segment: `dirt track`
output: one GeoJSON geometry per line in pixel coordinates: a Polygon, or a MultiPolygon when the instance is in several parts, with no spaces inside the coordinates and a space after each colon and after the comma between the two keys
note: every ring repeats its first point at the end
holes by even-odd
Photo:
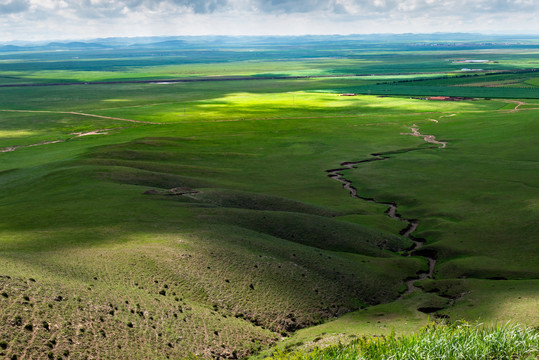
{"type": "Polygon", "coordinates": [[[77,115],[83,116],[100,118],[113,120],[129,122],[137,123],[161,125],[165,123],[161,123],[146,121],[129,119],[112,117],[98,115],[85,113],[75,112],[59,112],[61,113],[77,115]]]}
{"type": "Polygon", "coordinates": [[[55,141],[50,141],[37,143],[28,145],[18,145],[1,148],[0,149],[0,153],[9,152],[15,151],[16,150],[20,148],[33,147],[43,145],[58,143],[64,142],[66,140],[53,140],[55,141]]]}
{"type": "Polygon", "coordinates": [[[82,132],[72,133],[68,135],[74,135],[73,137],[63,140],[59,139],[59,140],[41,142],[33,144],[25,145],[18,145],[0,148],[0,153],[11,152],[17,150],[21,148],[25,148],[38,146],[58,143],[62,143],[78,137],[88,136],[93,135],[104,135],[108,134],[108,131],[115,130],[124,129],[122,128],[117,128],[113,129],[100,129],[87,132],[82,132]]]}
{"type": "Polygon", "coordinates": [[[99,118],[128,122],[136,123],[149,124],[161,125],[166,123],[151,122],[149,121],[136,120],[123,118],[111,117],[93,114],[77,112],[67,111],[63,111],[41,110],[10,110],[2,109],[1,112],[7,112],[30,113],[40,113],[63,114],[69,114],[83,116],[99,118]]]}
{"type": "Polygon", "coordinates": [[[515,108],[508,111],[510,113],[519,111],[519,107],[522,105],[526,105],[526,103],[521,101],[511,100],[497,100],[499,101],[507,103],[512,103],[516,104],[515,108]]]}

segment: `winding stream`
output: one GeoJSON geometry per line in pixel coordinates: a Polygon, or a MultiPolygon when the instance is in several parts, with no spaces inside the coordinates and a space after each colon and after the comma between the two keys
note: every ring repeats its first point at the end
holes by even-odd
{"type": "MultiPolygon", "coordinates": [[[[351,181],[345,178],[342,172],[348,170],[357,168],[359,164],[390,159],[390,154],[399,154],[414,151],[425,150],[425,148],[420,148],[416,149],[409,149],[384,153],[371,153],[371,158],[363,160],[351,162],[344,162],[340,164],[341,168],[326,170],[329,177],[343,184],[343,188],[349,191],[351,197],[363,200],[372,203],[387,206],[385,213],[391,218],[405,223],[405,227],[399,232],[400,235],[409,238],[413,243],[404,256],[420,256],[424,258],[428,261],[428,272],[420,272],[414,277],[406,279],[407,290],[398,298],[400,299],[405,294],[418,290],[414,285],[416,281],[428,278],[433,278],[437,259],[437,254],[434,250],[421,249],[425,241],[424,239],[417,238],[412,235],[418,227],[418,220],[405,218],[398,213],[398,205],[395,203],[378,201],[373,198],[365,197],[359,195],[357,189],[352,185],[351,181]]],[[[446,148],[446,142],[437,141],[433,135],[424,135],[419,132],[417,125],[411,127],[412,133],[405,135],[410,135],[423,137],[426,142],[437,145],[441,148],[446,148]]],[[[428,148],[438,148],[433,146],[428,148]]]]}

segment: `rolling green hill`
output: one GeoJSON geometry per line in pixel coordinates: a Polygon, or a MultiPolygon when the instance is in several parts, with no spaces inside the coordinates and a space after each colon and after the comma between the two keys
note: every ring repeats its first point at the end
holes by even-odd
{"type": "MultiPolygon", "coordinates": [[[[532,77],[518,72],[474,77],[472,84],[451,75],[451,62],[458,51],[405,52],[351,53],[342,49],[338,58],[321,58],[321,50],[282,50],[278,45],[268,57],[252,62],[243,54],[222,54],[222,76],[281,74],[338,75],[369,71],[381,77],[320,77],[295,79],[206,81],[187,83],[133,83],[12,87],[0,87],[0,281],[0,355],[9,358],[232,358],[308,349],[315,343],[328,345],[366,334],[408,333],[432,321],[479,320],[489,324],[509,320],[537,327],[538,275],[537,253],[538,179],[536,134],[539,104],[532,77]],[[484,78],[532,84],[527,88],[477,86],[484,78]],[[474,96],[464,101],[433,101],[409,98],[418,95],[474,96]],[[358,191],[357,199],[327,172],[336,169],[358,191]],[[406,96],[376,96],[374,89],[387,89],[406,96]],[[419,225],[409,238],[402,231],[415,220],[419,225]],[[339,96],[345,89],[357,89],[366,95],[339,96]],[[441,82],[426,73],[431,71],[450,75],[441,82]],[[388,204],[395,204],[398,216],[387,216],[388,204]],[[436,261],[431,279],[428,258],[436,261]],[[283,56],[283,62],[273,61],[276,53],[283,56]],[[348,169],[345,162],[358,162],[348,169]]],[[[53,54],[41,52],[33,62],[14,60],[19,55],[1,54],[12,69],[2,68],[2,84],[131,79],[157,79],[187,76],[213,76],[219,71],[211,59],[201,56],[196,63],[159,64],[141,58],[138,67],[126,69],[125,60],[103,59],[97,49],[93,59],[70,70],[53,54]]],[[[537,58],[535,51],[489,49],[505,70],[518,70],[537,58]]]]}

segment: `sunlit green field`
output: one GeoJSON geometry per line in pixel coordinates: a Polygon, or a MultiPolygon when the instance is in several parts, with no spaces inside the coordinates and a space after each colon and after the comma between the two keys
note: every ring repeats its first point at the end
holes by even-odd
{"type": "MultiPolygon", "coordinates": [[[[422,82],[436,83],[431,74],[411,75],[422,68],[451,75],[453,52],[379,54],[332,59],[302,59],[266,60],[233,59],[218,65],[205,58],[194,64],[156,64],[142,56],[138,67],[125,70],[120,59],[90,60],[69,70],[57,59],[1,63],[2,84],[136,79],[277,74],[287,76],[370,73],[403,75],[205,82],[182,83],[106,84],[30,87],[0,87],[0,282],[0,354],[22,358],[235,358],[281,351],[311,349],[313,343],[326,345],[364,335],[413,332],[434,319],[481,321],[489,324],[509,321],[538,327],[539,267],[537,261],[538,175],[536,134],[538,130],[539,106],[532,76],[503,74],[503,82],[512,76],[533,86],[525,89],[495,88],[508,96],[489,100],[481,97],[460,101],[435,101],[405,96],[381,96],[367,91],[357,96],[340,96],[344,90],[396,81],[392,86],[406,89],[422,82]],[[343,171],[361,196],[398,204],[398,214],[420,222],[413,236],[426,240],[424,247],[438,253],[433,279],[418,280],[416,291],[406,294],[406,280],[429,268],[425,256],[406,256],[413,242],[399,234],[406,224],[385,215],[385,206],[350,197],[342,185],[327,176],[327,170],[340,168],[342,162],[369,159],[373,153],[390,153],[388,160],[358,164],[357,168],[343,171]],[[447,144],[444,148],[410,135],[412,127],[447,144]],[[417,83],[397,83],[406,79],[418,79],[417,83]]],[[[508,70],[532,67],[538,56],[498,53],[491,56],[508,70]]],[[[452,91],[477,90],[474,86],[455,86],[460,77],[435,85],[452,91]]]]}

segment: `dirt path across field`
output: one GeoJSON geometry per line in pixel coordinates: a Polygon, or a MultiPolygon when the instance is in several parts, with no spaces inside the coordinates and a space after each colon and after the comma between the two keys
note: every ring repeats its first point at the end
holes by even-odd
{"type": "Polygon", "coordinates": [[[516,112],[520,110],[519,107],[523,105],[526,105],[527,103],[521,101],[515,100],[509,100],[503,99],[505,100],[495,100],[500,102],[516,104],[516,106],[512,109],[507,112],[511,112],[510,113],[516,112]]]}
{"type": "Polygon", "coordinates": [[[113,117],[99,115],[79,112],[69,111],[61,111],[39,110],[0,110],[0,112],[5,112],[28,113],[40,113],[63,114],[68,114],[105,119],[120,121],[136,123],[162,125],[167,123],[162,123],[146,121],[130,119],[113,117]]]}
{"type": "Polygon", "coordinates": [[[74,135],[73,137],[66,139],[62,139],[50,141],[46,141],[33,144],[25,145],[18,145],[0,148],[0,153],[12,152],[21,148],[25,148],[38,146],[65,142],[75,138],[93,135],[105,135],[109,133],[109,131],[116,130],[120,130],[125,128],[120,128],[101,129],[85,132],[78,132],[68,134],[70,135],[74,135]]]}
{"type": "Polygon", "coordinates": [[[37,143],[28,145],[18,145],[1,148],[0,149],[0,153],[11,152],[21,148],[32,147],[38,146],[51,144],[64,142],[66,140],[53,140],[55,141],[50,141],[37,143]]]}
{"type": "Polygon", "coordinates": [[[92,114],[77,112],[61,112],[61,113],[77,115],[91,117],[106,119],[121,121],[136,123],[149,124],[162,125],[167,123],[162,123],[146,121],[129,119],[113,117],[104,116],[92,114]]]}

